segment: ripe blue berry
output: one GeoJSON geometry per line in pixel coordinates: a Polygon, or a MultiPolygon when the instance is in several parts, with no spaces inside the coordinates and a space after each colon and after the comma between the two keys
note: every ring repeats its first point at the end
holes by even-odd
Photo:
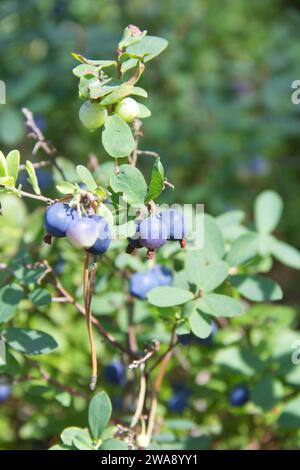
{"type": "Polygon", "coordinates": [[[132,275],[130,279],[130,291],[132,295],[143,300],[147,297],[148,292],[154,287],[171,285],[173,280],[173,276],[171,271],[165,267],[160,265],[157,265],[152,268],[146,271],[132,275]]]}
{"type": "Polygon", "coordinates": [[[64,237],[66,236],[66,232],[71,224],[78,218],[78,213],[72,208],[68,204],[62,203],[56,203],[47,208],[45,215],[45,226],[47,233],[51,236],[58,238],[64,237]]]}
{"type": "Polygon", "coordinates": [[[11,386],[9,384],[3,383],[1,384],[0,385],[0,403],[3,402],[8,399],[11,394],[11,386]]]}
{"type": "Polygon", "coordinates": [[[229,399],[231,405],[236,407],[244,405],[249,399],[249,392],[245,385],[239,384],[234,387],[230,392],[229,399]]]}
{"type": "Polygon", "coordinates": [[[157,264],[151,270],[151,271],[156,278],[159,286],[168,286],[172,284],[173,280],[173,275],[171,271],[167,268],[164,266],[157,264]]]}
{"type": "Polygon", "coordinates": [[[160,216],[154,215],[147,218],[141,222],[139,227],[140,233],[140,241],[142,245],[150,250],[154,250],[160,247],[165,244],[168,235],[168,231],[160,216]]]}
{"type": "Polygon", "coordinates": [[[175,392],[169,400],[168,399],[167,405],[170,411],[178,412],[182,412],[186,409],[188,405],[189,397],[185,390],[175,392]]]}
{"type": "Polygon", "coordinates": [[[120,385],[124,385],[126,381],[126,377],[125,368],[122,362],[115,360],[104,368],[104,376],[107,381],[113,384],[120,385]]]}
{"type": "Polygon", "coordinates": [[[87,249],[92,247],[96,242],[98,236],[97,227],[97,222],[89,217],[78,217],[69,227],[66,233],[68,240],[75,246],[79,248],[83,248],[87,249]]]}
{"type": "Polygon", "coordinates": [[[89,253],[99,256],[106,252],[110,244],[111,240],[111,235],[108,223],[106,221],[103,217],[96,215],[92,216],[91,215],[91,219],[96,222],[97,226],[97,238],[94,244],[88,250],[89,253]]]}
{"type": "Polygon", "coordinates": [[[130,279],[130,293],[134,296],[140,299],[144,300],[147,296],[148,292],[155,287],[158,287],[158,281],[150,270],[147,271],[133,274],[130,279]]]}
{"type": "Polygon", "coordinates": [[[170,210],[163,211],[160,215],[163,222],[167,228],[167,240],[175,240],[179,241],[185,238],[187,231],[187,224],[181,211],[174,209],[168,209],[170,210]]]}
{"type": "Polygon", "coordinates": [[[192,343],[194,339],[194,335],[193,335],[189,333],[185,334],[177,335],[178,342],[182,345],[188,345],[192,343]]]}
{"type": "Polygon", "coordinates": [[[140,221],[135,221],[136,229],[136,231],[133,237],[129,237],[128,240],[129,245],[126,251],[127,253],[131,253],[134,249],[138,249],[143,247],[140,240],[140,221]]]}

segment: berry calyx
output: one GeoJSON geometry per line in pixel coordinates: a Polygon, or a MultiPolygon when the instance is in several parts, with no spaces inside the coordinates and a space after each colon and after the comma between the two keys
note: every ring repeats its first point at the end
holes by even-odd
{"type": "MultiPolygon", "coordinates": [[[[54,204],[47,208],[45,215],[45,227],[48,236],[52,236],[52,237],[61,238],[66,236],[66,232],[71,224],[78,218],[78,213],[72,208],[68,204],[59,202],[54,204]]],[[[51,242],[51,237],[50,238],[46,236],[44,240],[47,243],[51,242]]]]}
{"type": "Polygon", "coordinates": [[[87,251],[95,256],[99,256],[106,252],[109,247],[111,240],[111,235],[108,223],[103,217],[96,215],[90,217],[97,225],[97,238],[94,244],[87,251]]]}
{"type": "Polygon", "coordinates": [[[139,112],[139,106],[137,102],[133,99],[129,97],[128,98],[124,98],[120,103],[119,102],[115,109],[115,113],[122,119],[127,122],[131,122],[138,116],[139,112]]]}
{"type": "Polygon", "coordinates": [[[97,222],[90,217],[83,216],[85,217],[78,217],[69,227],[66,233],[66,235],[71,244],[78,248],[82,248],[89,249],[95,244],[98,237],[97,222]]]}
{"type": "Polygon", "coordinates": [[[140,235],[140,243],[145,247],[152,251],[160,247],[166,243],[168,234],[168,230],[166,226],[160,217],[156,215],[152,215],[141,222],[139,227],[140,235]]]}
{"type": "Polygon", "coordinates": [[[79,113],[79,118],[83,125],[87,128],[93,130],[101,127],[105,123],[107,116],[107,110],[99,105],[98,103],[93,103],[89,101],[85,101],[80,108],[79,113]]]}

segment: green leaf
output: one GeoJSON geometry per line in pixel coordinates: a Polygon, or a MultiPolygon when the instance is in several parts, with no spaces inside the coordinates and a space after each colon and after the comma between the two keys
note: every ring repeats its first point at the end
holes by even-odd
{"type": "Polygon", "coordinates": [[[72,71],[74,75],[80,78],[88,75],[89,77],[90,75],[93,76],[98,77],[99,72],[98,67],[92,65],[86,64],[81,64],[77,66],[72,71]]]}
{"type": "Polygon", "coordinates": [[[8,172],[6,159],[1,150],[0,153],[0,177],[4,177],[9,176],[8,172]]]}
{"type": "Polygon", "coordinates": [[[107,394],[102,391],[94,396],[91,401],[89,405],[88,416],[89,425],[93,438],[96,440],[100,438],[111,417],[112,408],[110,400],[107,394]]]}
{"type": "Polygon", "coordinates": [[[32,303],[33,303],[38,306],[43,306],[48,304],[51,303],[51,296],[49,292],[45,289],[41,288],[37,288],[32,292],[28,295],[28,296],[32,303]]]}
{"type": "Polygon", "coordinates": [[[188,282],[193,285],[198,286],[202,285],[203,279],[203,272],[205,268],[205,261],[203,253],[201,251],[191,250],[186,253],[185,265],[185,269],[188,282]]]}
{"type": "Polygon", "coordinates": [[[145,202],[149,202],[150,200],[154,200],[160,195],[164,188],[164,169],[162,164],[161,163],[160,158],[156,158],[153,165],[151,179],[148,191],[145,202]]]}
{"type": "Polygon", "coordinates": [[[128,445],[123,441],[116,439],[112,438],[104,441],[100,447],[99,450],[128,450],[128,445]]]}
{"type": "Polygon", "coordinates": [[[120,118],[115,113],[113,116],[109,116],[105,121],[104,130],[102,133],[102,142],[105,149],[109,155],[115,158],[120,158],[125,157],[131,154],[135,147],[135,142],[130,128],[127,123],[120,118]]]}
{"type": "Polygon", "coordinates": [[[258,251],[258,238],[256,233],[245,233],[240,236],[232,243],[230,251],[227,255],[226,260],[230,266],[238,266],[245,263],[251,259],[251,258],[255,257],[258,251]]]}
{"type": "Polygon", "coordinates": [[[273,301],[282,299],[283,294],[281,289],[279,285],[274,282],[273,280],[263,276],[257,275],[237,275],[231,277],[231,281],[233,285],[237,288],[241,295],[250,300],[255,301],[273,301]]]}
{"type": "Polygon", "coordinates": [[[139,112],[137,116],[138,118],[143,119],[151,116],[151,112],[144,104],[138,103],[139,107],[139,112]]]}
{"type": "Polygon", "coordinates": [[[39,195],[41,194],[41,190],[40,190],[37,177],[35,171],[34,167],[31,161],[27,160],[26,163],[26,169],[29,176],[28,180],[32,187],[35,193],[35,194],[39,195]]]}
{"type": "Polygon", "coordinates": [[[203,270],[203,278],[201,284],[199,285],[203,290],[205,294],[214,290],[218,287],[224,282],[228,275],[228,264],[222,261],[220,261],[207,266],[203,270]]]}
{"type": "Polygon", "coordinates": [[[225,250],[225,246],[223,236],[221,231],[218,225],[212,216],[208,215],[209,214],[204,214],[204,245],[202,251],[206,259],[210,262],[216,261],[222,259],[224,255],[225,250]]]}
{"type": "Polygon", "coordinates": [[[73,445],[79,450],[96,450],[95,447],[93,447],[92,443],[89,437],[84,435],[75,435],[73,439],[73,445]]]}
{"type": "Polygon", "coordinates": [[[125,164],[120,166],[118,174],[113,174],[110,179],[110,185],[114,192],[123,194],[123,198],[127,201],[129,205],[138,207],[144,205],[144,201],[147,193],[147,185],[143,176],[141,172],[136,168],[129,164],[125,164]]]}
{"type": "Polygon", "coordinates": [[[88,190],[93,192],[96,191],[96,190],[98,186],[94,178],[90,172],[87,168],[81,165],[78,165],[76,168],[77,173],[82,182],[85,184],[88,190]]]}
{"type": "Polygon", "coordinates": [[[77,188],[76,185],[66,181],[64,181],[57,185],[56,186],[57,189],[60,193],[65,194],[74,194],[77,188]]]}
{"type": "Polygon", "coordinates": [[[22,288],[18,284],[12,283],[13,284],[7,285],[0,290],[0,322],[5,322],[12,318],[15,313],[18,306],[20,302],[24,296],[24,292],[22,288]]]}
{"type": "Polygon", "coordinates": [[[276,259],[282,263],[292,268],[296,269],[300,269],[300,253],[297,249],[290,245],[286,243],[273,239],[271,245],[271,252],[276,259]]]}
{"type": "Polygon", "coordinates": [[[86,92],[88,96],[89,94],[90,99],[94,99],[93,100],[102,98],[107,95],[111,93],[115,90],[119,88],[118,86],[112,85],[107,86],[95,79],[91,79],[87,80],[88,79],[81,78],[79,87],[79,91],[82,93],[86,92]]]}
{"type": "Polygon", "coordinates": [[[0,185],[8,186],[9,187],[13,188],[15,186],[15,182],[13,177],[5,176],[7,177],[1,177],[0,180],[0,185]]]}
{"type": "Polygon", "coordinates": [[[144,89],[139,87],[135,87],[126,83],[124,83],[113,91],[101,101],[101,105],[105,106],[109,106],[120,101],[124,98],[130,95],[135,95],[147,98],[147,93],[144,89]]]}
{"type": "Polygon", "coordinates": [[[118,429],[117,426],[108,426],[103,432],[101,436],[101,440],[103,441],[107,439],[113,438],[116,433],[118,429]]]}
{"type": "Polygon", "coordinates": [[[18,150],[12,150],[7,156],[6,158],[8,175],[12,177],[13,177],[15,183],[17,180],[19,172],[20,158],[20,154],[18,150]]]}
{"type": "Polygon", "coordinates": [[[287,429],[298,429],[300,426],[300,396],[296,396],[298,397],[292,399],[292,400],[287,401],[280,416],[278,420],[278,424],[280,428],[287,429]]]}
{"type": "Polygon", "coordinates": [[[276,193],[272,191],[268,190],[263,192],[256,198],[255,203],[255,220],[256,226],[258,231],[262,233],[271,233],[276,227],[281,217],[283,208],[283,203],[281,197],[276,193]]]}
{"type": "Polygon", "coordinates": [[[184,304],[193,299],[193,294],[186,290],[180,288],[169,286],[163,286],[161,287],[156,287],[150,291],[147,297],[149,303],[158,307],[169,307],[184,304]]]}
{"type": "Polygon", "coordinates": [[[49,353],[58,347],[58,345],[53,337],[42,331],[24,328],[9,328],[5,331],[4,336],[10,347],[17,351],[30,355],[38,355],[45,354],[49,353]]]}
{"type": "Polygon", "coordinates": [[[282,398],[283,392],[283,386],[274,376],[270,374],[266,374],[257,382],[252,390],[251,394],[251,398],[254,403],[265,411],[272,409],[278,402],[282,398]]]}
{"type": "Polygon", "coordinates": [[[198,308],[203,312],[210,315],[217,316],[229,317],[239,315],[243,313],[243,309],[241,303],[237,300],[225,295],[210,293],[198,300],[198,308]]]}
{"type": "Polygon", "coordinates": [[[195,309],[192,314],[189,318],[189,322],[192,333],[198,337],[203,339],[208,337],[212,331],[212,327],[211,318],[208,316],[195,309]]]}
{"type": "Polygon", "coordinates": [[[223,367],[229,371],[239,373],[244,375],[249,376],[253,375],[258,372],[261,372],[265,365],[260,361],[258,357],[254,355],[251,351],[234,346],[222,349],[218,351],[215,357],[215,363],[218,365],[223,367]]]}
{"type": "Polygon", "coordinates": [[[77,427],[69,427],[65,429],[64,429],[60,436],[61,439],[63,443],[67,446],[72,446],[73,444],[73,440],[75,436],[80,436],[89,437],[89,435],[87,431],[81,428],[77,427]]]}
{"type": "Polygon", "coordinates": [[[87,58],[80,54],[76,53],[72,53],[73,58],[74,58],[80,62],[91,65],[98,66],[102,68],[103,68],[118,64],[113,60],[92,60],[87,58]]]}
{"type": "Polygon", "coordinates": [[[141,56],[145,56],[144,61],[146,62],[152,59],[158,55],[165,50],[168,45],[168,41],[162,38],[154,36],[150,36],[146,35],[148,36],[143,37],[141,41],[126,48],[126,52],[131,54],[135,54],[141,56]]]}

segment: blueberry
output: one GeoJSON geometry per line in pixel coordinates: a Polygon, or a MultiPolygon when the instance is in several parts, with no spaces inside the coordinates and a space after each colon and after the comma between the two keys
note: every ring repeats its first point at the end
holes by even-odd
{"type": "Polygon", "coordinates": [[[171,271],[167,268],[164,266],[157,264],[151,270],[154,275],[157,279],[160,286],[168,286],[172,284],[173,280],[173,275],[171,271]]]}
{"type": "Polygon", "coordinates": [[[178,342],[183,345],[188,345],[192,343],[194,339],[194,337],[193,335],[188,333],[189,334],[185,334],[177,335],[178,342]]]}
{"type": "Polygon", "coordinates": [[[140,230],[140,241],[142,245],[150,250],[154,250],[164,245],[167,239],[168,231],[160,216],[154,215],[147,218],[140,223],[139,232],[140,230]]]}
{"type": "Polygon", "coordinates": [[[77,212],[67,204],[63,203],[56,203],[47,208],[45,215],[45,227],[48,234],[54,237],[58,238],[65,237],[68,229],[72,223],[77,220],[78,216],[77,212]]]}
{"type": "Polygon", "coordinates": [[[96,242],[98,237],[97,222],[93,218],[89,217],[78,217],[68,228],[66,234],[69,241],[75,246],[81,248],[85,248],[87,249],[92,247],[96,242]]]}
{"type": "Polygon", "coordinates": [[[132,295],[141,299],[145,299],[148,293],[152,288],[160,286],[166,286],[171,285],[173,280],[173,276],[171,271],[165,267],[161,265],[155,265],[154,267],[146,271],[132,275],[130,279],[130,291],[132,295]]]}
{"type": "Polygon", "coordinates": [[[146,270],[148,271],[133,274],[130,279],[130,291],[132,295],[140,299],[144,300],[147,296],[148,292],[155,287],[159,286],[157,278],[153,274],[150,270],[146,270]]]}
{"type": "Polygon", "coordinates": [[[135,249],[138,249],[143,247],[140,240],[140,221],[135,221],[136,229],[136,231],[133,237],[128,238],[129,248],[127,251],[128,252],[132,252],[134,248],[135,249]]]}
{"type": "Polygon", "coordinates": [[[123,363],[117,360],[115,360],[104,368],[104,376],[107,381],[113,384],[120,385],[124,385],[126,381],[125,367],[124,367],[123,363]]]}
{"type": "Polygon", "coordinates": [[[161,213],[160,215],[163,222],[167,228],[167,240],[176,240],[180,241],[180,240],[184,239],[187,233],[187,224],[181,211],[174,209],[170,209],[161,213]]]}
{"type": "Polygon", "coordinates": [[[57,261],[54,267],[54,271],[57,275],[61,275],[64,271],[65,267],[65,261],[61,259],[57,261]]]}
{"type": "Polygon", "coordinates": [[[95,215],[90,217],[92,220],[96,222],[97,226],[97,238],[95,242],[92,246],[92,247],[88,249],[88,252],[94,255],[101,255],[105,252],[106,252],[110,244],[111,240],[111,235],[108,223],[107,222],[104,218],[100,216],[95,215]]]}
{"type": "Polygon", "coordinates": [[[229,399],[231,405],[236,407],[244,405],[249,399],[249,392],[246,386],[239,384],[234,387],[230,392],[229,399]]]}
{"type": "Polygon", "coordinates": [[[170,399],[168,400],[167,405],[170,411],[178,412],[182,412],[187,408],[188,404],[189,398],[185,391],[179,391],[174,393],[170,399]]]}
{"type": "Polygon", "coordinates": [[[3,383],[1,384],[0,385],[0,403],[3,402],[8,399],[11,394],[11,386],[9,384],[3,383]]]}
{"type": "Polygon", "coordinates": [[[261,175],[266,175],[268,172],[269,168],[268,161],[263,157],[259,155],[257,155],[250,160],[249,167],[250,171],[254,174],[261,175]]]}

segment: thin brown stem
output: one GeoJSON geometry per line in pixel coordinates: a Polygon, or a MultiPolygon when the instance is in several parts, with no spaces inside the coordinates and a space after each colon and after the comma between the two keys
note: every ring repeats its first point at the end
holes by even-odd
{"type": "Polygon", "coordinates": [[[134,416],[132,418],[130,428],[134,428],[138,422],[143,412],[144,405],[145,401],[147,384],[145,370],[145,365],[143,362],[140,366],[140,383],[139,394],[137,402],[136,409],[134,416]]]}
{"type": "Polygon", "coordinates": [[[97,379],[97,360],[95,344],[92,327],[91,308],[91,299],[93,291],[96,269],[95,267],[96,263],[94,263],[92,273],[90,287],[89,284],[89,264],[90,256],[87,252],[85,255],[84,262],[83,279],[84,277],[84,293],[85,313],[87,325],[89,339],[91,351],[92,367],[92,375],[90,385],[91,390],[95,390],[97,379]]]}
{"type": "Polygon", "coordinates": [[[139,142],[140,138],[142,135],[141,129],[143,124],[141,120],[137,119],[136,118],[133,122],[134,136],[135,143],[135,147],[129,159],[129,163],[133,166],[136,166],[138,158],[138,150],[139,142]]]}
{"type": "MultiPolygon", "coordinates": [[[[152,392],[152,398],[149,415],[147,431],[147,435],[150,441],[152,435],[154,430],[158,399],[158,394],[169,363],[172,357],[174,349],[177,343],[176,334],[174,328],[172,335],[169,347],[165,354],[160,358],[159,363],[157,360],[157,365],[160,364],[160,367],[158,371],[158,374],[155,381],[152,392]]],[[[152,368],[149,370],[153,370],[153,366],[152,368]]]]}
{"type": "Polygon", "coordinates": [[[49,205],[55,202],[53,199],[46,197],[42,195],[35,194],[26,192],[21,190],[20,191],[14,188],[13,187],[13,191],[11,187],[10,187],[6,185],[0,185],[0,188],[2,188],[8,191],[15,193],[17,195],[21,195],[19,196],[24,197],[44,202],[49,205]]]}
{"type": "MultiPolygon", "coordinates": [[[[81,315],[85,316],[85,307],[75,300],[73,296],[62,284],[59,278],[55,273],[52,268],[49,264],[47,260],[43,260],[43,265],[47,268],[46,271],[52,275],[55,287],[61,295],[67,299],[68,303],[74,306],[81,315]]],[[[105,329],[98,320],[91,314],[91,320],[97,329],[100,335],[106,340],[114,347],[118,349],[132,358],[136,358],[136,355],[127,348],[117,341],[113,335],[105,330],[105,329]]]]}

